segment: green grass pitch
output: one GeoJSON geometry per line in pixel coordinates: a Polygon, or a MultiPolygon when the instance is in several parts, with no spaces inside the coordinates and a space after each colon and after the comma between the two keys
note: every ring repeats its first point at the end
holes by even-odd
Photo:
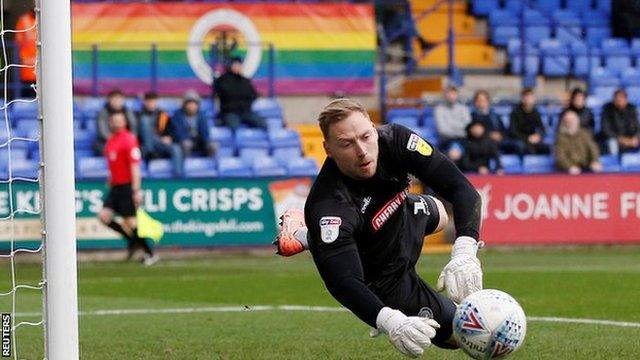
{"type": "MultiPolygon", "coordinates": [[[[325,290],[309,256],[305,254],[286,259],[273,256],[230,255],[191,260],[164,260],[149,268],[130,263],[80,263],[79,268],[79,300],[82,314],[79,319],[81,359],[398,359],[403,358],[384,337],[368,338],[369,328],[347,312],[284,311],[277,305],[339,306],[325,290]],[[244,305],[249,308],[261,305],[273,306],[270,310],[260,311],[180,313],[169,309],[200,309],[214,307],[244,305]],[[99,315],[96,310],[139,309],[144,313],[99,315]]],[[[480,255],[485,275],[485,287],[503,289],[519,300],[528,316],[600,319],[640,323],[640,247],[599,247],[595,248],[554,249],[485,250],[480,255]]],[[[640,359],[640,327],[529,321],[527,337],[523,347],[512,359],[640,359]]],[[[42,328],[19,327],[16,336],[19,359],[43,359],[42,328]]],[[[39,311],[42,299],[36,290],[18,290],[16,313],[28,313],[17,321],[37,321],[39,317],[28,314],[39,311]]],[[[438,273],[447,260],[448,255],[423,255],[418,271],[428,283],[434,283],[438,273]]],[[[39,277],[41,266],[19,263],[16,268],[17,282],[35,282],[39,277]]],[[[423,357],[427,359],[466,359],[462,352],[430,348],[423,357]]],[[[9,265],[3,262],[0,274],[0,292],[8,291],[10,280],[9,265]]],[[[1,297],[0,312],[11,310],[10,297],[1,297]]]]}

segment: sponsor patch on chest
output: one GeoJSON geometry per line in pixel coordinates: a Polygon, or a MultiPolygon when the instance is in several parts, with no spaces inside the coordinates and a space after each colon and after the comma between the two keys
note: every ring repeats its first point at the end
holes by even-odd
{"type": "Polygon", "coordinates": [[[408,189],[405,189],[397,194],[384,205],[376,214],[372,219],[371,223],[374,230],[375,231],[379,230],[393,214],[395,214],[407,197],[408,189]]]}
{"type": "Polygon", "coordinates": [[[331,243],[335,241],[338,237],[339,233],[339,228],[341,224],[341,217],[327,216],[320,219],[320,224],[321,240],[326,243],[331,243]]]}

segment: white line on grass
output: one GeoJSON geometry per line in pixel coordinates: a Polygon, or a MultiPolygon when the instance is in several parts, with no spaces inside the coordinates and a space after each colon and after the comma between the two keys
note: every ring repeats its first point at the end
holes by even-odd
{"type": "MultiPolygon", "coordinates": [[[[79,316],[107,316],[130,315],[174,314],[206,313],[219,312],[241,312],[264,311],[295,311],[318,312],[348,312],[346,308],[338,307],[316,306],[292,305],[280,305],[276,306],[268,305],[257,305],[253,306],[222,306],[208,307],[186,308],[146,309],[114,309],[83,311],[79,311],[79,316]]],[[[624,327],[640,328],[640,322],[628,322],[607,320],[576,318],[552,317],[544,317],[528,316],[527,321],[597,325],[624,327]]],[[[31,312],[33,313],[15,313],[18,317],[40,316],[41,313],[31,312]]]]}

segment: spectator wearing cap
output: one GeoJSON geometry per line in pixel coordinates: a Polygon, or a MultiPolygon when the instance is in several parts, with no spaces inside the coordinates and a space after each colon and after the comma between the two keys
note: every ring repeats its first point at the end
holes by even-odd
{"type": "Polygon", "coordinates": [[[611,154],[615,154],[636,151],[640,149],[640,128],[637,109],[634,105],[629,104],[625,90],[619,89],[614,94],[613,101],[606,104],[603,108],[601,130],[599,137],[606,149],[611,154]]]}
{"type": "Polygon", "coordinates": [[[456,146],[451,146],[455,143],[461,144],[466,137],[465,128],[471,121],[471,115],[468,107],[458,101],[458,92],[457,88],[453,86],[449,86],[444,91],[445,102],[436,106],[434,113],[439,139],[441,149],[445,151],[450,158],[455,161],[459,161],[459,152],[453,150],[456,146]]]}
{"type": "Polygon", "coordinates": [[[112,89],[107,96],[107,101],[99,113],[96,120],[97,124],[97,135],[94,144],[94,152],[98,155],[103,155],[105,143],[111,135],[111,130],[109,126],[109,119],[112,113],[124,113],[127,124],[127,129],[137,136],[138,126],[138,122],[134,112],[129,109],[125,106],[125,98],[123,92],[119,89],[112,89]]]}
{"type": "Polygon", "coordinates": [[[184,94],[182,107],[175,112],[169,123],[169,128],[168,133],[176,143],[180,144],[183,154],[186,158],[191,155],[193,151],[199,151],[209,156],[213,156],[216,148],[215,143],[210,141],[208,124],[204,112],[200,110],[200,96],[194,91],[190,90],[184,94]]]}
{"type": "Polygon", "coordinates": [[[170,158],[172,162],[175,175],[179,177],[183,175],[184,160],[181,146],[175,142],[169,132],[170,119],[169,114],[158,107],[158,95],[154,92],[146,92],[144,96],[143,106],[141,110],[137,115],[139,122],[139,127],[138,136],[141,144],[143,156],[147,160],[158,158],[170,158]]]}
{"type": "Polygon", "coordinates": [[[579,116],[574,112],[569,110],[563,113],[559,126],[555,146],[555,159],[558,170],[566,172],[573,175],[579,174],[585,171],[602,172],[602,166],[599,160],[599,149],[590,131],[581,127],[579,116]]]}
{"type": "Polygon", "coordinates": [[[541,115],[536,108],[536,99],[532,89],[526,88],[521,93],[521,102],[514,107],[510,115],[510,122],[509,133],[511,138],[514,139],[519,149],[518,153],[535,154],[548,154],[550,151],[549,146],[543,142],[545,134],[545,129],[543,125],[541,115]]]}
{"type": "Polygon", "coordinates": [[[490,162],[492,159],[495,163],[495,171],[499,174],[503,174],[501,163],[499,157],[497,144],[486,130],[485,124],[481,121],[475,120],[466,126],[467,137],[464,143],[464,155],[459,163],[462,171],[482,174],[486,174],[490,173],[490,162]]]}
{"type": "Polygon", "coordinates": [[[223,125],[231,128],[235,130],[242,124],[250,127],[267,128],[265,119],[253,112],[251,108],[252,103],[257,99],[258,93],[249,79],[242,75],[242,59],[238,57],[233,57],[227,67],[225,72],[214,81],[214,93],[219,98],[220,106],[220,119],[223,125]]]}

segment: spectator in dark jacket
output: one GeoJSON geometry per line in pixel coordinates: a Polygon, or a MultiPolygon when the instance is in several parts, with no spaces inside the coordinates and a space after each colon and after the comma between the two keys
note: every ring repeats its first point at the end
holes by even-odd
{"type": "Polygon", "coordinates": [[[200,109],[200,96],[195,92],[191,90],[186,92],[183,98],[183,106],[175,112],[169,123],[169,129],[168,134],[181,146],[184,156],[188,158],[194,150],[204,153],[208,156],[214,155],[216,148],[215,143],[211,142],[209,136],[209,127],[204,113],[200,109]]]}
{"type": "Polygon", "coordinates": [[[563,113],[556,138],[555,155],[556,167],[560,170],[576,176],[584,171],[601,172],[603,167],[599,161],[599,150],[591,132],[588,130],[581,128],[579,118],[575,112],[568,110],[563,113]]]}
{"type": "Polygon", "coordinates": [[[138,125],[136,116],[131,110],[126,108],[125,103],[125,98],[123,92],[119,89],[112,89],[107,96],[107,101],[103,109],[99,113],[96,119],[96,124],[97,132],[96,139],[94,143],[94,152],[98,155],[103,155],[104,147],[107,140],[111,135],[111,130],[109,126],[109,119],[111,114],[116,113],[124,112],[127,123],[127,129],[136,135],[138,130],[138,125]]]}
{"type": "Polygon", "coordinates": [[[508,137],[507,130],[500,118],[493,110],[491,107],[491,100],[488,92],[484,90],[478,90],[474,95],[474,107],[471,116],[472,121],[481,122],[484,126],[488,135],[493,141],[497,143],[499,150],[505,153],[518,153],[519,148],[512,139],[508,137]]]}
{"type": "Polygon", "coordinates": [[[510,115],[510,124],[509,131],[510,137],[517,141],[518,147],[520,153],[535,154],[548,154],[550,150],[548,145],[543,142],[545,134],[545,129],[543,125],[541,116],[535,107],[535,96],[532,89],[527,89],[522,90],[521,97],[521,103],[514,107],[510,115]]]}
{"type": "Polygon", "coordinates": [[[183,175],[183,157],[182,150],[179,144],[175,142],[169,133],[169,127],[170,119],[168,113],[160,109],[157,101],[158,97],[156,93],[152,92],[147,92],[144,96],[143,108],[137,115],[139,122],[139,129],[138,133],[143,155],[146,160],[157,158],[171,158],[175,174],[178,178],[183,175]]]}
{"type": "Polygon", "coordinates": [[[584,91],[580,88],[576,88],[572,91],[568,107],[564,109],[562,114],[560,114],[561,120],[565,112],[569,111],[573,111],[577,115],[579,119],[580,127],[591,132],[593,134],[595,134],[595,120],[593,112],[588,108],[586,106],[586,95],[584,91]]]}
{"type": "Polygon", "coordinates": [[[257,99],[258,94],[251,82],[251,80],[242,75],[242,60],[237,57],[233,57],[224,74],[214,80],[214,91],[220,102],[220,118],[223,125],[236,130],[242,124],[254,127],[267,128],[265,119],[254,113],[251,109],[251,104],[257,99]]]}
{"type": "Polygon", "coordinates": [[[638,115],[636,107],[628,102],[627,95],[624,90],[620,89],[615,92],[613,101],[604,105],[602,113],[602,124],[599,136],[604,148],[611,154],[615,154],[627,152],[632,152],[640,149],[640,126],[638,122],[638,115]]]}
{"type": "Polygon", "coordinates": [[[498,152],[497,144],[490,137],[486,131],[484,123],[474,119],[466,128],[467,136],[465,140],[465,150],[460,165],[461,170],[467,172],[473,172],[481,174],[488,174],[490,171],[490,160],[494,159],[496,167],[496,172],[502,174],[503,172],[498,152]]]}

